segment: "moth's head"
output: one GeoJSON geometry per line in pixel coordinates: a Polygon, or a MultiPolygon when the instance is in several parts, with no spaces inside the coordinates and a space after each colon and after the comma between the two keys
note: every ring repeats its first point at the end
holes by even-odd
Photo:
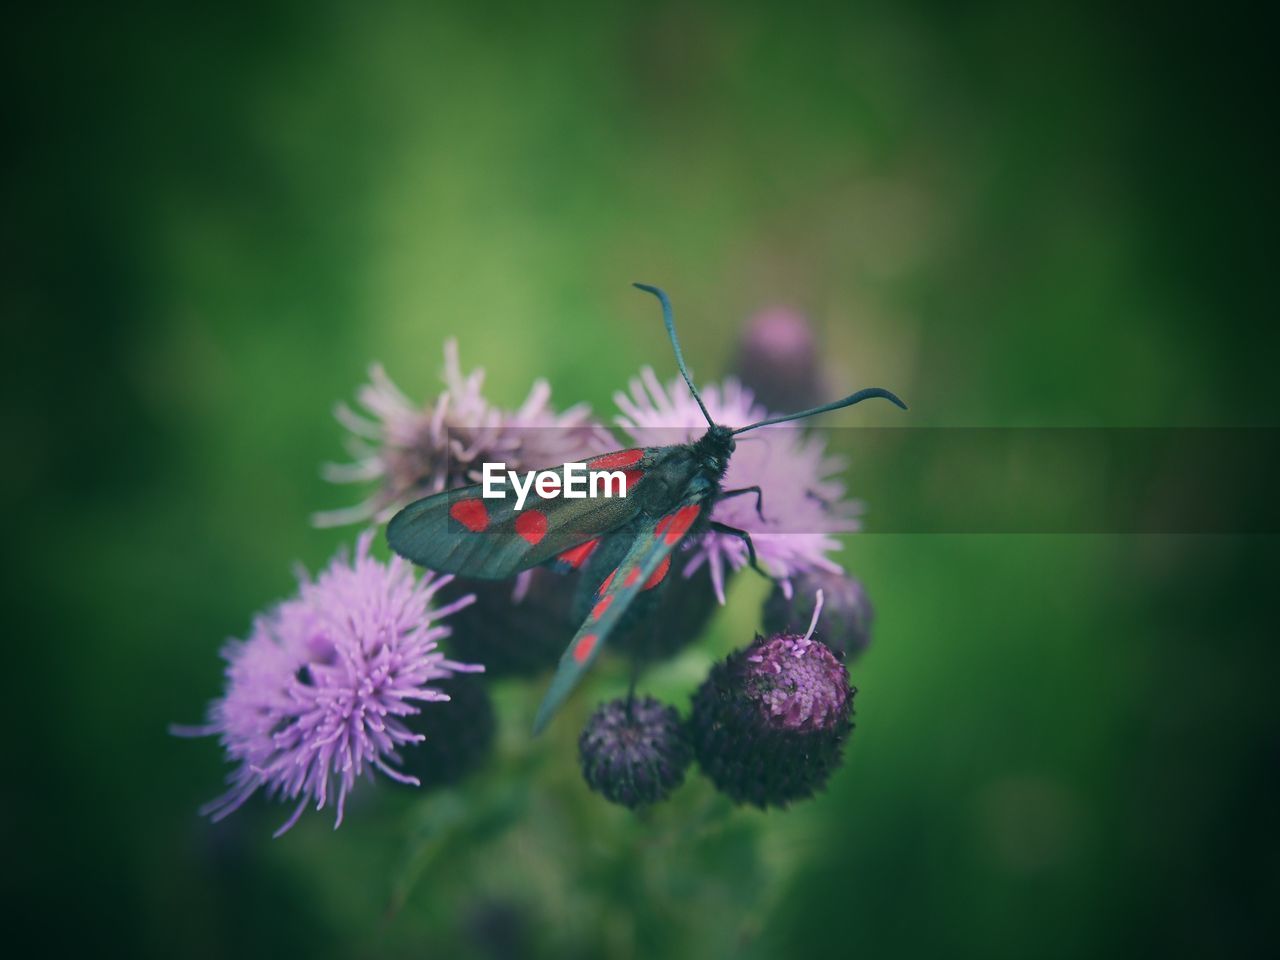
{"type": "Polygon", "coordinates": [[[736,448],[736,442],[731,428],[714,423],[697,443],[698,453],[705,460],[710,462],[716,471],[723,472],[726,467],[730,456],[736,448]]]}
{"type": "Polygon", "coordinates": [[[735,450],[736,446],[732,428],[718,424],[713,424],[709,429],[706,436],[707,439],[715,449],[723,449],[725,453],[731,453],[735,450]]]}

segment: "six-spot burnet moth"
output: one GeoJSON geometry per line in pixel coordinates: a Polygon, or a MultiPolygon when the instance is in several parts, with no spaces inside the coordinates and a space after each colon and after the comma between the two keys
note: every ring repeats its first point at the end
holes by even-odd
{"type": "Polygon", "coordinates": [[[658,297],[678,368],[709,425],[706,433],[693,443],[621,450],[586,461],[592,471],[622,471],[626,478],[625,497],[577,498],[545,497],[538,491],[517,511],[514,497],[486,498],[481,484],[445,491],[410,504],[392,518],[386,532],[392,550],[417,564],[433,570],[489,579],[502,579],[543,563],[582,571],[588,583],[597,583],[587,618],[568,645],[535,718],[534,734],[542,730],[597,656],[631,604],[642,592],[659,586],[669,570],[672,554],[684,539],[709,530],[739,536],[745,541],[752,566],[759,571],[749,533],[711,520],[714,503],[730,497],[755,494],[757,512],[764,510],[759,486],[722,490],[722,483],[738,434],[763,426],[804,418],[878,397],[907,408],[891,391],[870,387],[824,405],[734,428],[714,423],[689,375],[675,330],[670,301],[660,288],[637,282],[635,286],[658,297]]]}

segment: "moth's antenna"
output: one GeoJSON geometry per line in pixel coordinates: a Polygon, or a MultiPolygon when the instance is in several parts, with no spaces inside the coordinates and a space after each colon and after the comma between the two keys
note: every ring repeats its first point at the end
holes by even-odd
{"type": "Polygon", "coordinates": [[[767,419],[731,431],[736,435],[762,426],[795,420],[854,405],[868,399],[877,398],[887,399],[904,410],[908,409],[906,404],[893,393],[885,389],[877,388],[866,388],[840,400],[796,413],[767,419]]]}
{"type": "Polygon", "coordinates": [[[662,306],[664,322],[672,344],[678,368],[709,425],[715,426],[704,403],[691,378],[685,363],[674,325],[673,311],[667,296],[659,287],[637,282],[632,286],[657,296],[662,306]]]}

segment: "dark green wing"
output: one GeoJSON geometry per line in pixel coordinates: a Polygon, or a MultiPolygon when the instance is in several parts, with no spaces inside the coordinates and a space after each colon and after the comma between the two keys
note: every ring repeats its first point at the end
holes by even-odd
{"type": "Polygon", "coordinates": [[[702,515],[702,502],[687,502],[658,519],[643,517],[634,523],[634,540],[619,564],[600,586],[593,608],[562,656],[555,674],[536,715],[533,732],[539,734],[602,650],[609,635],[618,624],[629,606],[642,591],[656,586],[665,576],[670,566],[672,552],[702,515]]]}
{"type": "MultiPolygon", "coordinates": [[[[626,477],[626,497],[541,498],[531,488],[522,510],[515,510],[517,498],[509,484],[503,487],[503,498],[483,498],[481,484],[448,491],[412,503],[394,516],[387,527],[388,543],[395,552],[428,569],[487,579],[502,579],[556,557],[561,553],[631,521],[640,510],[637,495],[650,468],[657,462],[658,451],[635,448],[586,460],[587,470],[620,470],[626,477]]],[[[563,465],[556,470],[563,480],[563,465]]]]}

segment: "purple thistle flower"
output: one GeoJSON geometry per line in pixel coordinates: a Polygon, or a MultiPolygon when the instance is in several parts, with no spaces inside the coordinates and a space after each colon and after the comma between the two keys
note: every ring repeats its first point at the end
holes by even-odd
{"type": "MultiPolygon", "coordinates": [[[[724,479],[725,490],[760,485],[764,519],[756,511],[756,497],[746,495],[719,502],[713,510],[713,519],[751,533],[760,564],[781,580],[789,595],[791,576],[821,570],[838,572],[842,569],[829,555],[841,545],[831,534],[856,530],[860,503],[845,498],[845,487],[837,476],[844,466],[842,459],[828,455],[822,437],[793,425],[768,426],[739,439],[724,479]]],[[[703,435],[708,426],[686,385],[678,377],[664,386],[649,367],[630,383],[630,393],[615,393],[615,401],[624,415],[615,419],[635,443],[646,446],[689,442],[703,435]]],[[[691,552],[682,574],[687,577],[708,563],[717,598],[723,603],[726,572],[745,567],[749,554],[740,537],[709,532],[691,552]]],[[[735,428],[768,417],[768,411],[754,401],[753,393],[732,377],[700,389],[708,410],[717,423],[735,428]]]]}
{"type": "Polygon", "coordinates": [[[200,810],[217,822],[234,811],[261,788],[271,797],[296,803],[296,809],[275,835],[280,836],[295,824],[309,801],[319,810],[332,800],[336,806],[335,828],[341,824],[345,802],[358,776],[380,770],[391,779],[416,786],[420,782],[390,766],[401,761],[398,749],[425,739],[408,728],[403,719],[421,712],[415,702],[447,701],[449,696],[430,685],[460,672],[482,671],[484,667],[448,661],[436,645],[450,630],[439,621],[474,601],[469,595],[438,609],[430,608],[434,594],[451,576],[416,578],[412,566],[397,556],[385,564],[369,556],[373,531],[360,535],[352,562],[340,555],[313,581],[301,575],[298,593],[257,618],[246,641],[232,640],[225,648],[227,686],[224,695],[210,704],[206,726],[170,728],[178,736],[218,736],[235,768],[228,776],[229,791],[200,810]]]}
{"type": "Polygon", "coordinates": [[[484,370],[479,368],[463,376],[455,340],[445,341],[444,389],[434,402],[419,406],[402,393],[379,364],[370,368],[370,382],[358,391],[357,399],[368,415],[361,415],[342,403],[334,410],[337,420],[352,433],[347,446],[355,462],[325,465],[324,476],[333,483],[378,482],[379,488],[370,498],[352,507],[317,514],[312,518],[317,527],[388,520],[397,510],[416,499],[479,480],[479,464],[485,461],[506,462],[510,470],[544,469],[611,450],[616,446],[608,431],[591,418],[589,407],[582,403],[558,414],[550,405],[550,388],[545,380],[537,379],[522,407],[510,412],[493,406],[483,396],[484,370]]]}
{"type": "Polygon", "coordinates": [[[843,722],[852,695],[844,668],[827,647],[809,636],[778,635],[751,648],[744,659],[753,666],[746,668],[746,692],[759,708],[763,721],[773,728],[799,731],[832,729],[843,722]]]}
{"type": "Polygon", "coordinates": [[[720,791],[740,803],[750,803],[760,807],[783,806],[821,790],[842,759],[844,745],[851,731],[854,694],[844,664],[824,645],[812,639],[823,599],[819,592],[809,630],[805,635],[785,634],[760,639],[715,665],[695,696],[689,729],[698,763],[720,791]]]}

